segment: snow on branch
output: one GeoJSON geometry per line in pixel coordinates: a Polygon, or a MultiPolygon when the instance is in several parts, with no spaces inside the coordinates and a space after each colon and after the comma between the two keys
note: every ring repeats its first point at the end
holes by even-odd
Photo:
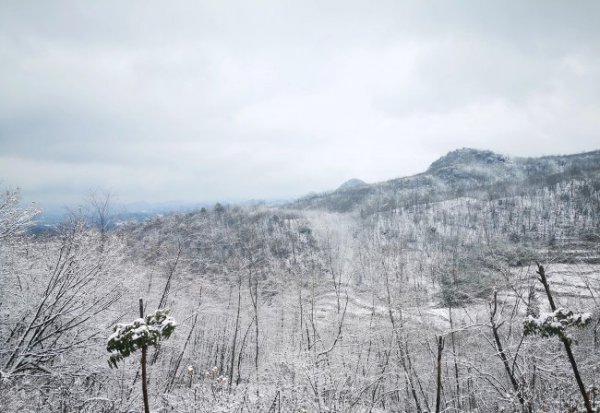
{"type": "Polygon", "coordinates": [[[569,327],[574,327],[583,328],[589,325],[591,321],[591,313],[574,313],[573,311],[560,308],[550,313],[543,313],[538,317],[528,316],[524,321],[524,336],[537,334],[545,338],[556,336],[571,343],[573,340],[565,330],[569,327]]]}
{"type": "Polygon", "coordinates": [[[111,354],[109,360],[109,366],[116,368],[118,363],[126,357],[145,346],[159,346],[161,339],[168,339],[174,331],[177,324],[173,318],[169,316],[169,309],[157,309],[153,314],[146,315],[145,319],[141,318],[136,319],[132,323],[118,324],[114,327],[114,333],[108,338],[107,349],[111,354]]]}

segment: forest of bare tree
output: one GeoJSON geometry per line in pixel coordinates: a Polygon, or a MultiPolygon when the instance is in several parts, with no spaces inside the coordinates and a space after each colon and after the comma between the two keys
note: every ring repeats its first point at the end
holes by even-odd
{"type": "Polygon", "coordinates": [[[37,210],[21,205],[18,190],[5,189],[0,201],[0,412],[127,412],[144,410],[142,382],[147,381],[147,409],[158,412],[597,412],[600,399],[600,172],[598,153],[544,160],[519,160],[516,169],[487,153],[457,152],[418,176],[374,185],[362,184],[276,206],[221,205],[134,222],[116,222],[109,195],[94,194],[52,229],[36,230],[37,210]],[[121,339],[107,349],[108,337],[121,339]]]}

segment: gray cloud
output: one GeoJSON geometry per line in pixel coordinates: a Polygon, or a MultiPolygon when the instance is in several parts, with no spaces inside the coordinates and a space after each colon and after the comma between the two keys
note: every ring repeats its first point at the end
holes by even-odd
{"type": "Polygon", "coordinates": [[[108,188],[123,201],[176,199],[192,201],[231,198],[284,197],[333,188],[352,176],[373,182],[424,170],[432,160],[457,147],[472,146],[515,155],[537,155],[598,149],[600,122],[600,31],[594,18],[600,13],[600,3],[592,1],[572,5],[559,1],[521,2],[391,2],[338,1],[186,2],[16,2],[0,4],[0,178],[5,185],[21,186],[28,198],[47,203],[68,203],[83,197],[89,188],[108,188]]]}

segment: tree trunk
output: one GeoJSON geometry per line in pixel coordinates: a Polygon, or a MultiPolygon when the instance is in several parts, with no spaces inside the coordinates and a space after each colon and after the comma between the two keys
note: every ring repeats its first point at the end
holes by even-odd
{"type": "Polygon", "coordinates": [[[234,371],[233,372],[235,359],[236,345],[239,327],[240,318],[241,296],[241,275],[238,275],[238,295],[237,312],[235,326],[234,334],[231,353],[229,371],[229,378],[228,389],[229,393],[231,393],[234,371]]]}
{"type": "Polygon", "coordinates": [[[442,385],[441,380],[441,372],[442,368],[441,364],[442,358],[442,353],[444,346],[444,340],[443,336],[439,336],[437,346],[437,365],[436,388],[436,413],[440,413],[441,389],[442,385]]]}
{"type": "MultiPolygon", "coordinates": [[[[146,366],[147,350],[147,346],[144,345],[142,348],[141,364],[142,372],[142,389],[143,393],[144,409],[145,413],[150,413],[147,384],[147,373],[146,366]]],[[[143,300],[141,297],[139,300],[139,306],[140,318],[144,318],[143,300]]]]}
{"type": "MultiPolygon", "coordinates": [[[[592,413],[594,412],[588,395],[581,377],[573,354],[571,349],[570,342],[564,337],[560,338],[563,343],[577,383],[582,396],[584,400],[584,404],[587,412],[592,413]]],[[[545,272],[544,267],[538,263],[538,270],[537,272],[543,285],[551,308],[553,312],[556,311],[556,306],[553,299],[549,286],[545,272]]]]}

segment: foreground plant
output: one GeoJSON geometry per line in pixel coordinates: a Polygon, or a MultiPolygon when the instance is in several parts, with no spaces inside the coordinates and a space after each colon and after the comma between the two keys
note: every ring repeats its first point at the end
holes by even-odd
{"type": "Polygon", "coordinates": [[[169,338],[175,329],[177,325],[174,319],[170,317],[168,309],[157,309],[155,312],[144,317],[143,312],[143,301],[140,297],[139,304],[140,318],[136,319],[132,323],[118,324],[114,327],[114,333],[109,337],[107,345],[107,351],[111,353],[108,362],[110,367],[116,368],[119,362],[133,353],[141,349],[142,353],[141,361],[142,373],[142,384],[144,407],[146,413],[150,412],[148,399],[147,378],[146,362],[148,346],[158,347],[161,341],[169,338]]]}
{"type": "Polygon", "coordinates": [[[556,336],[562,341],[574,374],[577,383],[585,405],[586,411],[590,413],[594,412],[590,399],[585,387],[572,351],[571,345],[573,340],[569,335],[566,329],[568,327],[577,327],[582,328],[588,326],[591,321],[591,315],[586,313],[578,314],[562,308],[557,308],[551,293],[546,273],[544,267],[538,263],[538,268],[537,272],[540,281],[544,287],[546,294],[552,313],[544,314],[537,318],[530,316],[524,321],[524,335],[538,334],[544,338],[556,336]]]}

